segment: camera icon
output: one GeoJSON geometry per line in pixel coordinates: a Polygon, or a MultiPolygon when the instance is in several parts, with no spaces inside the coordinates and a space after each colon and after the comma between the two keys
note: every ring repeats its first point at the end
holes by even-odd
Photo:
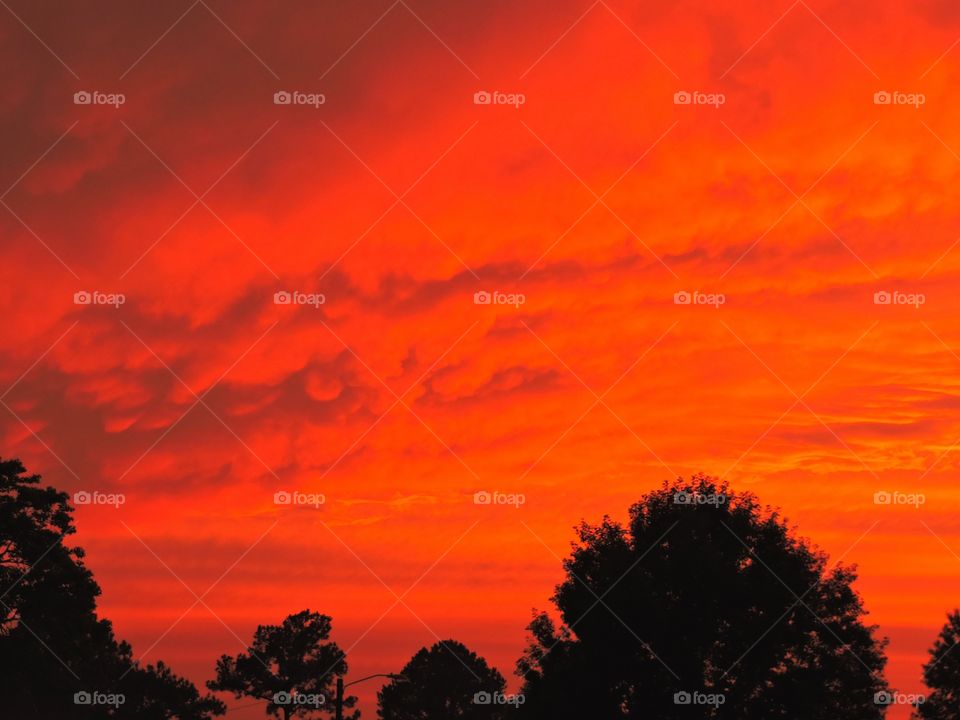
{"type": "Polygon", "coordinates": [[[885,91],[879,91],[874,93],[873,100],[875,105],[890,105],[892,102],[892,93],[885,91]]]}
{"type": "Polygon", "coordinates": [[[473,704],[480,705],[488,705],[492,703],[492,697],[490,693],[485,691],[481,691],[474,694],[473,699],[473,704]]]}
{"type": "Polygon", "coordinates": [[[692,493],[685,491],[679,491],[674,494],[674,504],[683,505],[693,504],[693,497],[692,493]]]}
{"type": "Polygon", "coordinates": [[[79,91],[74,93],[73,100],[75,105],[89,105],[92,103],[93,97],[91,93],[86,91],[79,91]]]}
{"type": "Polygon", "coordinates": [[[687,305],[691,304],[692,297],[690,293],[686,291],[681,291],[674,293],[673,300],[674,304],[681,305],[687,305]]]}
{"type": "Polygon", "coordinates": [[[884,491],[879,491],[874,494],[873,498],[874,504],[879,505],[890,505],[892,502],[892,494],[884,491]]]}
{"type": "Polygon", "coordinates": [[[92,300],[92,296],[90,292],[84,291],[79,291],[74,294],[73,298],[74,304],[81,305],[87,305],[91,304],[92,300]]]}
{"type": "Polygon", "coordinates": [[[673,699],[675,704],[680,705],[688,705],[692,703],[692,697],[690,693],[686,691],[681,691],[674,694],[673,699]]]}
{"type": "Polygon", "coordinates": [[[293,696],[289,693],[285,691],[281,691],[274,694],[272,700],[274,704],[279,705],[287,705],[291,703],[293,696]]]}
{"type": "Polygon", "coordinates": [[[92,494],[86,491],[77,491],[73,496],[74,503],[77,505],[86,505],[91,504],[92,500],[92,494]]]}
{"type": "Polygon", "coordinates": [[[492,303],[492,297],[490,293],[485,291],[479,291],[474,293],[474,304],[481,305],[488,305],[492,303]]]}
{"type": "Polygon", "coordinates": [[[474,494],[473,499],[474,504],[479,505],[488,505],[492,504],[492,497],[491,493],[484,491],[479,491],[474,494]]]}
{"type": "Polygon", "coordinates": [[[885,291],[879,291],[874,293],[873,300],[875,305],[890,305],[892,300],[891,292],[885,291]]]}
{"type": "Polygon", "coordinates": [[[692,93],[685,91],[679,91],[674,94],[673,100],[675,105],[690,105],[692,102],[692,93]]]}
{"type": "Polygon", "coordinates": [[[290,292],[286,291],[279,291],[274,294],[274,304],[279,305],[287,305],[291,304],[292,300],[292,296],[290,292]]]}
{"type": "Polygon", "coordinates": [[[488,105],[492,104],[493,97],[491,93],[486,91],[479,91],[474,94],[473,99],[475,105],[488,105]]]}
{"type": "Polygon", "coordinates": [[[274,504],[279,505],[288,505],[292,504],[292,494],[288,492],[284,491],[279,491],[274,494],[274,504]]]}
{"type": "Polygon", "coordinates": [[[92,695],[86,691],[81,691],[74,694],[73,701],[75,705],[91,705],[93,701],[92,695]]]}
{"type": "Polygon", "coordinates": [[[881,691],[874,694],[874,703],[877,705],[890,705],[893,703],[894,699],[892,694],[886,691],[881,691]]]}
{"type": "Polygon", "coordinates": [[[292,104],[293,97],[291,93],[286,91],[279,91],[273,94],[273,101],[275,105],[288,105],[292,104]]]}

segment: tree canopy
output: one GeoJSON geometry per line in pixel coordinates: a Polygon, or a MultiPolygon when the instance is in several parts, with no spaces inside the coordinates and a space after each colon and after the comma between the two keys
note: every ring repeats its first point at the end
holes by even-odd
{"type": "Polygon", "coordinates": [[[499,720],[504,717],[505,683],[503,676],[484,659],[456,640],[445,640],[427,648],[420,649],[400,671],[401,678],[394,679],[378,693],[378,717],[382,720],[499,720]]]}
{"type": "Polygon", "coordinates": [[[704,717],[744,720],[783,718],[865,720],[883,717],[883,707],[875,703],[876,694],[885,691],[883,641],[875,638],[875,627],[865,624],[862,601],[854,590],[855,568],[843,566],[828,569],[826,556],[795,535],[776,511],[762,508],[752,494],[734,492],[726,485],[702,475],[667,483],[632,506],[626,527],[606,517],[597,525],[581,524],[573,551],[564,563],[565,576],[552,598],[557,614],[537,613],[530,625],[531,644],[518,665],[526,701],[520,710],[528,718],[558,719],[671,718],[704,717]]]}
{"type": "Polygon", "coordinates": [[[955,610],[948,615],[947,620],[930,651],[930,659],[923,667],[925,683],[932,693],[917,708],[916,716],[925,720],[960,720],[960,650],[956,647],[960,642],[960,610],[955,610]]]}
{"type": "MultiPolygon", "coordinates": [[[[306,610],[285,618],[280,625],[258,625],[248,651],[235,656],[223,655],[216,664],[216,679],[207,684],[211,690],[231,692],[237,697],[250,697],[267,701],[266,714],[288,719],[292,717],[308,717],[316,714],[334,712],[336,678],[347,673],[345,655],[336,644],[328,641],[332,626],[331,617],[306,610]]],[[[350,709],[355,703],[355,698],[345,698],[344,706],[350,709]]]]}
{"type": "Polygon", "coordinates": [[[142,666],[134,660],[130,646],[116,639],[110,622],[96,615],[96,600],[101,591],[83,562],[84,552],[66,542],[75,531],[68,494],[41,485],[40,476],[28,475],[19,460],[0,460],[0,689],[5,717],[44,719],[98,720],[104,718],[151,720],[204,720],[224,713],[224,705],[211,696],[201,696],[193,684],[175,675],[164,663],[142,666]]]}

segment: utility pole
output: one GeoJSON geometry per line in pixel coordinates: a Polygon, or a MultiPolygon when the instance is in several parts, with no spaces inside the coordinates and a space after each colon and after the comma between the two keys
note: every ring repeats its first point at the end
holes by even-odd
{"type": "Polygon", "coordinates": [[[336,697],[336,720],[343,720],[343,707],[344,685],[342,676],[337,676],[336,697]]]}

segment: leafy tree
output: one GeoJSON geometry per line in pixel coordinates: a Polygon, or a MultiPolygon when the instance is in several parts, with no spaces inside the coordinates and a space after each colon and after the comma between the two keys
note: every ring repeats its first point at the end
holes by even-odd
{"type": "Polygon", "coordinates": [[[134,718],[150,720],[204,720],[224,713],[224,705],[210,695],[202,697],[190,682],[173,674],[163,663],[142,667],[133,659],[131,646],[114,638],[111,622],[96,616],[96,600],[101,590],[83,563],[84,551],[65,542],[75,531],[68,494],[41,485],[40,476],[28,474],[18,459],[0,460],[0,690],[5,716],[39,720],[67,718],[85,720],[134,718]],[[75,704],[75,695],[86,692],[124,697],[124,703],[113,706],[75,704]]]}
{"type": "Polygon", "coordinates": [[[862,601],[852,587],[856,569],[842,565],[828,570],[826,556],[795,535],[777,512],[761,508],[753,494],[734,492],[726,485],[699,474],[688,481],[679,479],[643,496],[630,510],[627,527],[605,517],[599,525],[581,524],[578,543],[564,564],[566,575],[552,598],[560,617],[537,614],[530,625],[531,644],[518,665],[526,700],[520,711],[528,718],[612,720],[622,718],[675,718],[863,720],[883,718],[884,708],[874,702],[876,694],[888,690],[883,677],[885,641],[874,638],[876,627],[865,625],[862,601]]]}
{"type": "Polygon", "coordinates": [[[924,679],[927,686],[932,692],[917,709],[916,716],[928,720],[960,720],[960,650],[956,647],[960,641],[960,611],[954,610],[948,617],[946,622],[930,651],[930,661],[924,665],[924,679]]]}
{"type": "MultiPolygon", "coordinates": [[[[251,697],[267,701],[266,714],[284,718],[307,717],[319,712],[334,712],[335,678],[348,672],[345,656],[336,644],[328,641],[332,623],[330,616],[304,610],[286,618],[281,625],[262,625],[257,627],[252,643],[246,652],[233,657],[224,654],[217,663],[217,678],[207,684],[211,690],[231,692],[237,697],[251,697]]],[[[344,706],[349,708],[355,706],[356,698],[345,698],[344,706]]]]}
{"type": "Polygon", "coordinates": [[[201,696],[195,685],[191,682],[174,674],[161,660],[155,666],[137,667],[128,677],[123,687],[127,699],[114,717],[135,720],[205,720],[212,715],[223,715],[225,710],[224,704],[211,695],[201,696]]]}
{"type": "Polygon", "coordinates": [[[482,658],[455,640],[447,640],[418,651],[401,671],[402,678],[394,679],[378,693],[378,715],[381,720],[498,720],[504,717],[503,704],[497,701],[503,697],[505,685],[504,677],[482,658]]]}

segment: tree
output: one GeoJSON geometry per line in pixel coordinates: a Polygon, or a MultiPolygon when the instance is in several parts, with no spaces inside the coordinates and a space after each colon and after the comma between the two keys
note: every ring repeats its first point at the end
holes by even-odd
{"type": "Polygon", "coordinates": [[[418,651],[400,672],[404,679],[394,679],[378,693],[378,717],[382,720],[493,720],[505,717],[503,710],[505,681],[502,675],[482,658],[455,640],[447,640],[418,651]]]}
{"type": "MultiPolygon", "coordinates": [[[[207,683],[210,690],[231,692],[237,697],[251,697],[267,701],[266,711],[268,715],[281,716],[286,720],[292,717],[307,717],[318,712],[332,712],[336,677],[347,673],[347,665],[344,654],[334,642],[327,642],[333,624],[329,616],[304,610],[286,618],[281,625],[262,625],[257,627],[248,651],[233,657],[224,654],[217,663],[215,680],[207,683]]],[[[344,707],[354,707],[356,698],[345,698],[344,707]]]]}
{"type": "Polygon", "coordinates": [[[917,709],[916,716],[928,720],[960,720],[960,651],[956,647],[960,640],[960,611],[955,610],[948,614],[947,621],[930,651],[930,661],[923,666],[925,683],[932,692],[917,709]]]}
{"type": "Polygon", "coordinates": [[[78,720],[98,720],[102,718],[145,718],[149,720],[206,720],[225,711],[224,705],[210,695],[202,697],[191,682],[174,675],[164,663],[143,667],[133,659],[131,646],[116,639],[110,622],[96,615],[96,600],[101,590],[83,563],[84,551],[65,542],[75,531],[68,494],[41,485],[40,476],[28,475],[19,460],[0,460],[0,695],[5,716],[42,720],[67,717],[78,720]],[[113,706],[76,704],[87,693],[123,697],[123,703],[113,706]]]}
{"type": "Polygon", "coordinates": [[[606,516],[596,527],[583,523],[578,530],[579,541],[564,564],[566,575],[552,598],[560,617],[537,613],[530,625],[530,645],[518,664],[526,700],[520,711],[528,718],[611,720],[615,718],[735,718],[739,720],[786,718],[863,720],[883,718],[884,707],[874,702],[877,694],[888,690],[883,677],[885,641],[874,638],[875,626],[865,625],[862,601],[852,587],[856,568],[840,566],[827,570],[827,557],[796,536],[777,512],[761,508],[753,494],[734,492],[726,485],[699,474],[688,481],[679,479],[643,496],[630,510],[626,528],[606,516]]]}
{"type": "Polygon", "coordinates": [[[191,682],[174,674],[161,660],[154,666],[149,665],[144,668],[135,668],[123,686],[127,699],[114,717],[135,720],[205,720],[211,716],[224,714],[225,706],[211,695],[201,696],[195,685],[191,682]],[[171,715],[171,707],[176,709],[171,715]]]}

